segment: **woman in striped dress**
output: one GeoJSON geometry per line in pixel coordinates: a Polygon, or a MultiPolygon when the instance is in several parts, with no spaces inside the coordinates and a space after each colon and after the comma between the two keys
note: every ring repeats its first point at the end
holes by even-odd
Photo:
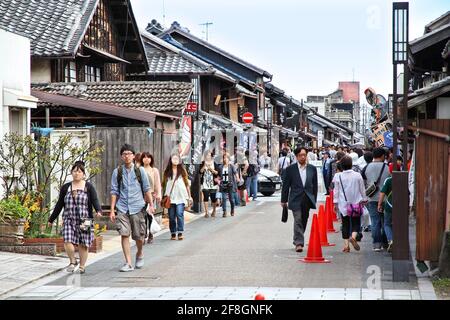
{"type": "Polygon", "coordinates": [[[96,191],[93,185],[85,180],[85,171],[84,162],[76,161],[71,170],[73,181],[63,185],[60,191],[58,201],[48,221],[51,226],[64,207],[63,218],[63,234],[65,250],[70,259],[70,263],[66,270],[73,273],[78,263],[75,257],[75,250],[74,245],[78,245],[80,260],[79,273],[85,273],[85,266],[88,256],[88,250],[94,240],[93,223],[93,208],[95,208],[98,216],[101,216],[101,207],[98,200],[96,191]],[[81,223],[87,219],[86,225],[89,221],[90,227],[84,228],[81,223]]]}

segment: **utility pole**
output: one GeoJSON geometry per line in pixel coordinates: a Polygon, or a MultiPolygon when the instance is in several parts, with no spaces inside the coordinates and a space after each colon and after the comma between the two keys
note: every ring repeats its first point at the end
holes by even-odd
{"type": "Polygon", "coordinates": [[[212,22],[206,22],[204,23],[199,24],[203,26],[204,26],[206,31],[205,30],[206,36],[206,41],[208,41],[208,30],[209,26],[213,24],[212,22]]]}

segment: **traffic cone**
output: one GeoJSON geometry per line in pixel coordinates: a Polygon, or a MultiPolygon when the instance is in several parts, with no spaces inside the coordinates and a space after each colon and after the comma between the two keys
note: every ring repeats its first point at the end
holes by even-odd
{"type": "Polygon", "coordinates": [[[322,203],[319,208],[318,220],[319,222],[319,228],[320,240],[321,246],[335,246],[335,244],[331,243],[328,242],[327,235],[327,214],[323,205],[322,203]]]}
{"type": "Polygon", "coordinates": [[[332,212],[333,212],[332,208],[334,207],[333,203],[331,202],[331,198],[330,196],[330,200],[328,203],[328,207],[325,208],[326,224],[326,226],[327,232],[331,232],[335,233],[339,232],[335,230],[333,224],[332,218],[333,214],[332,212]]]}
{"type": "Polygon", "coordinates": [[[332,210],[332,218],[333,222],[334,222],[338,221],[337,214],[334,209],[334,193],[332,189],[330,192],[331,205],[332,204],[331,206],[332,210]]]}
{"type": "Polygon", "coordinates": [[[255,296],[255,299],[253,300],[265,300],[265,296],[263,294],[259,293],[255,296]]]}
{"type": "Polygon", "coordinates": [[[330,261],[323,258],[322,253],[320,239],[319,229],[319,225],[318,221],[317,214],[313,214],[313,219],[308,247],[307,256],[299,260],[300,261],[306,263],[329,263],[330,261]]]}

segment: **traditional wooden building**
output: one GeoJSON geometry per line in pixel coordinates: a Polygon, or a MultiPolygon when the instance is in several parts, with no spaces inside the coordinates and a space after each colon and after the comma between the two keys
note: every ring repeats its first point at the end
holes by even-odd
{"type": "MultiPolygon", "coordinates": [[[[425,26],[424,35],[410,42],[409,65],[411,79],[408,106],[408,118],[412,132],[416,133],[415,146],[415,159],[416,167],[414,165],[415,187],[416,237],[417,241],[416,252],[416,259],[420,261],[429,261],[435,266],[441,257],[450,257],[450,190],[450,73],[449,69],[450,61],[450,10],[443,15],[425,26]]],[[[447,260],[447,276],[450,275],[450,261],[447,260]]]]}

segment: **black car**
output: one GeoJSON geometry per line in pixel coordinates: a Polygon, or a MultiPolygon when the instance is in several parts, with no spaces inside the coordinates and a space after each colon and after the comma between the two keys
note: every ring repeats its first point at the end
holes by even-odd
{"type": "Polygon", "coordinates": [[[276,172],[266,169],[261,169],[259,173],[258,174],[258,191],[264,195],[265,196],[271,196],[277,191],[281,189],[281,178],[276,172]]]}

